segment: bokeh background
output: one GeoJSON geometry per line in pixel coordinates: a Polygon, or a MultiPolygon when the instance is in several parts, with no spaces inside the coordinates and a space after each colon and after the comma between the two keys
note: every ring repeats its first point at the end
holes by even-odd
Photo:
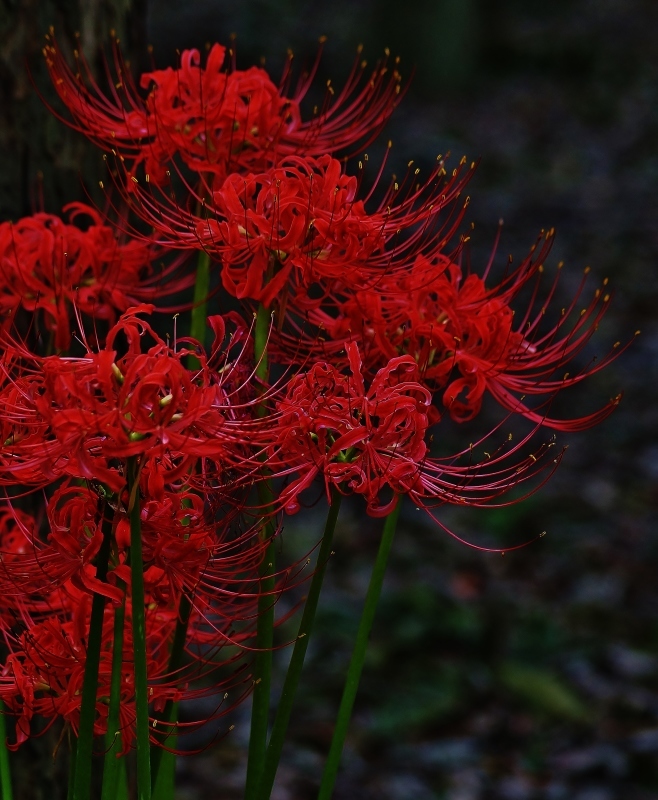
{"type": "MultiPolygon", "coordinates": [[[[614,415],[594,430],[558,439],[570,447],[552,482],[524,504],[490,511],[440,511],[442,521],[469,542],[507,547],[547,530],[547,537],[501,558],[456,543],[411,505],[403,511],[336,795],[337,800],[647,800],[658,797],[658,283],[658,2],[648,0],[345,0],[319,5],[309,0],[138,0],[3,0],[0,4],[0,214],[15,219],[41,204],[56,213],[64,202],[92,194],[103,168],[99,154],[47,113],[39,94],[51,98],[39,57],[44,34],[52,24],[66,47],[79,30],[86,52],[98,61],[110,28],[117,30],[136,70],[147,67],[146,44],[153,44],[156,65],[176,64],[176,50],[236,37],[240,67],[264,61],[276,77],[289,47],[300,66],[314,58],[319,35],[328,37],[319,77],[338,83],[349,72],[358,44],[373,63],[387,46],[401,57],[401,72],[413,78],[410,90],[382,137],[394,141],[389,171],[403,170],[411,158],[425,171],[440,152],[481,160],[470,188],[471,258],[475,270],[487,262],[500,217],[505,220],[498,261],[524,256],[542,228],[557,228],[548,274],[563,260],[562,299],[572,295],[590,265],[589,293],[607,277],[616,297],[585,358],[589,360],[643,332],[617,361],[567,398],[565,409],[584,414],[623,389],[624,400],[614,415]]],[[[279,800],[314,798],[380,528],[356,503],[344,510],[296,713],[273,797],[279,800]]],[[[181,743],[204,752],[179,760],[180,799],[241,798],[249,714],[246,706],[234,717],[181,743]]],[[[52,735],[24,746],[15,763],[23,775],[19,800],[61,796],[61,758],[52,761],[52,735]]],[[[317,540],[322,512],[313,510],[287,521],[282,558],[317,540]]],[[[280,629],[281,642],[294,638],[295,624],[280,629]]],[[[188,708],[190,718],[204,709],[188,708]]]]}

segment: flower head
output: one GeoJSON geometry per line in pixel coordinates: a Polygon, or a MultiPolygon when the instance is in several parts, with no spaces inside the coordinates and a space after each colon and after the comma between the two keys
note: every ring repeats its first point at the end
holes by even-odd
{"type": "Polygon", "coordinates": [[[324,361],[314,364],[307,373],[295,377],[288,385],[285,398],[278,402],[277,439],[267,463],[277,475],[298,475],[280,492],[279,501],[288,513],[295,513],[300,507],[299,496],[318,476],[322,478],[328,491],[332,484],[344,492],[364,495],[370,516],[383,516],[390,512],[398,494],[409,494],[417,504],[450,503],[485,505],[521,482],[531,479],[549,465],[538,457],[549,452],[550,445],[516,463],[508,464],[508,459],[529,441],[530,434],[514,446],[500,448],[483,463],[474,462],[472,447],[459,454],[438,458],[430,456],[428,427],[438,419],[430,391],[421,383],[418,365],[411,356],[399,356],[392,359],[367,383],[364,377],[362,360],[356,342],[346,343],[349,375],[324,361]],[[459,464],[461,458],[468,458],[471,463],[459,464]]]}
{"type": "MultiPolygon", "coordinates": [[[[239,372],[226,362],[219,373],[209,368],[205,354],[191,341],[188,347],[172,347],[163,341],[138,314],[152,310],[146,306],[130,309],[110,331],[103,348],[89,348],[87,354],[80,358],[52,356],[41,359],[19,350],[27,366],[11,362],[12,348],[8,349],[5,385],[0,393],[9,410],[4,422],[5,443],[0,449],[0,473],[5,484],[19,481],[40,485],[65,474],[100,481],[117,493],[126,485],[122,466],[130,456],[140,456],[143,468],[154,470],[153,487],[178,480],[191,472],[198,459],[209,458],[223,476],[233,469],[243,476],[249,473],[264,424],[251,418],[256,399],[246,399],[239,372]],[[200,368],[190,369],[183,364],[190,353],[201,359],[200,368]],[[150,338],[153,345],[144,353],[143,346],[150,338]]],[[[221,344],[225,325],[217,318],[214,325],[221,344]]]]}
{"type": "Polygon", "coordinates": [[[119,238],[114,228],[104,222],[98,211],[78,202],[64,208],[68,221],[52,214],[40,213],[13,222],[0,222],[0,311],[6,328],[10,326],[18,308],[42,315],[45,329],[53,335],[55,349],[66,352],[70,345],[75,309],[94,318],[114,323],[119,314],[137,303],[172,294],[185,287],[189,280],[174,279],[172,268],[157,274],[151,263],[161,251],[151,246],[148,241],[119,238]]]}
{"type": "Polygon", "coordinates": [[[348,295],[371,288],[375,293],[384,279],[404,280],[415,257],[444,248],[453,235],[468,204],[468,197],[462,202],[459,198],[475,167],[462,160],[449,177],[442,159],[422,184],[416,181],[416,172],[410,172],[401,183],[394,179],[374,208],[368,209],[379,175],[368,193],[361,195],[361,177],[349,175],[339,161],[327,155],[322,157],[290,156],[262,173],[232,174],[219,188],[186,186],[194,203],[179,204],[174,194],[136,182],[125,198],[135,213],[153,229],[159,246],[181,249],[202,249],[222,263],[222,280],[225,290],[239,298],[271,305],[280,294],[284,310],[287,296],[292,296],[291,311],[301,313],[320,307],[325,296],[340,291],[348,295]]]}
{"type": "Polygon", "coordinates": [[[486,393],[492,396],[508,411],[521,414],[536,423],[557,429],[578,430],[594,424],[609,415],[620,399],[614,398],[593,414],[567,419],[551,417],[547,410],[557,392],[579,382],[602,367],[621,351],[617,347],[606,357],[578,370],[566,372],[597,328],[611,297],[599,288],[582,310],[577,304],[584,287],[584,281],[570,307],[562,309],[555,324],[547,326],[549,305],[556,291],[558,277],[538,309],[538,290],[554,232],[550,231],[541,238],[515,270],[508,272],[497,285],[487,286],[488,267],[482,278],[440,251],[431,258],[419,254],[406,275],[384,275],[375,286],[328,295],[320,308],[310,310],[307,318],[323,333],[320,345],[307,328],[296,330],[293,335],[275,334],[274,347],[280,359],[301,358],[322,350],[337,363],[347,363],[341,353],[346,341],[359,340],[368,374],[372,375],[388,360],[402,355],[412,356],[419,368],[419,381],[430,389],[455,421],[465,422],[479,414],[486,393]],[[514,303],[531,281],[535,283],[528,306],[519,314],[514,303]],[[540,405],[527,405],[526,397],[544,397],[540,405]]]}
{"type": "Polygon", "coordinates": [[[347,344],[351,374],[347,377],[327,363],[314,364],[308,372],[293,379],[287,389],[286,398],[278,403],[280,432],[275,459],[282,459],[286,472],[296,472],[301,475],[283,490],[280,500],[290,514],[300,509],[297,496],[320,473],[326,482],[365,496],[370,514],[387,514],[387,504],[382,503],[380,496],[383,489],[389,487],[398,492],[408,490],[417,483],[419,468],[428,451],[424,439],[428,424],[428,410],[431,405],[431,393],[417,382],[417,366],[410,357],[396,358],[378,372],[367,392],[364,384],[358,347],[354,344],[347,344]]]}
{"type": "Polygon", "coordinates": [[[166,163],[178,155],[187,167],[213,178],[217,184],[233,172],[263,169],[290,155],[302,153],[311,157],[365,146],[380,130],[400,100],[400,76],[396,68],[390,69],[385,60],[368,71],[366,62],[358,59],[343,88],[337,91],[328,83],[324,105],[304,120],[299,106],[311,87],[319,59],[290,95],[285,92],[290,76],[290,61],[278,87],[262,68],[236,69],[233,52],[218,44],[211,46],[203,67],[199,50],[183,50],[178,69],[153,70],[142,75],[138,84],[149,93],[144,98],[133,82],[115,42],[113,87],[108,96],[100,89],[82,55],[76,51],[76,71],[68,65],[51,32],[44,53],[53,84],[73,118],[72,125],[109,152],[115,152],[126,161],[131,175],[143,164],[146,175],[155,183],[167,182],[166,163]]]}
{"type": "MultiPolygon", "coordinates": [[[[12,633],[4,633],[10,652],[5,661],[0,679],[0,697],[8,711],[16,717],[16,747],[29,738],[32,717],[39,716],[51,723],[62,718],[77,732],[79,724],[92,597],[69,586],[51,596],[52,607],[47,615],[35,616],[24,610],[12,633]]],[[[175,702],[209,692],[189,685],[194,679],[209,669],[205,659],[193,659],[185,670],[172,675],[169,671],[170,650],[178,616],[176,607],[163,608],[147,596],[148,610],[146,617],[146,649],[149,695],[154,715],[162,712],[167,701],[175,702]]],[[[129,596],[126,600],[126,617],[123,632],[119,715],[123,754],[128,752],[134,742],[136,721],[131,604],[129,596]]],[[[221,659],[216,645],[213,655],[214,683],[211,691],[221,696],[230,691],[233,698],[228,702],[220,702],[216,715],[227,712],[246,696],[249,683],[248,662],[243,651],[233,650],[221,659]],[[227,677],[217,679],[217,668],[230,665],[227,677]]],[[[104,614],[93,733],[100,736],[106,733],[112,677],[114,614],[113,606],[106,605],[104,614]]],[[[192,641],[198,621],[193,618],[189,624],[192,641]]],[[[152,727],[153,744],[162,743],[156,738],[157,727],[152,727]]],[[[194,653],[193,640],[189,652],[194,653]]]]}

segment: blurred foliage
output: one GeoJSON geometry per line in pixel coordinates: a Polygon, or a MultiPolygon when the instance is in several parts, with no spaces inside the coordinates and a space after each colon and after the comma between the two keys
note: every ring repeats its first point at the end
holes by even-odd
{"type": "Polygon", "coordinates": [[[580,699],[565,683],[549,670],[514,662],[505,662],[499,667],[498,677],[503,686],[513,694],[525,705],[539,713],[574,722],[586,722],[590,716],[586,708],[580,699]]]}

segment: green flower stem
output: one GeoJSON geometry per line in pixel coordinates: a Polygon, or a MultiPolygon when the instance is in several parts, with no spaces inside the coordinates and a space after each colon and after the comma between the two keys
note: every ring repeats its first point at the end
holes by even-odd
{"type": "Polygon", "coordinates": [[[257,795],[260,800],[269,800],[282,750],[289,721],[314,621],[322,585],[331,552],[334,531],[340,508],[342,496],[336,487],[332,487],[330,505],[315,570],[308,593],[297,637],[284,683],[266,755],[265,761],[257,795]]]}
{"type": "Polygon", "coordinates": [[[190,336],[198,341],[205,346],[205,342],[207,327],[207,301],[210,285],[210,257],[205,251],[201,250],[198,255],[193,303],[191,314],[191,319],[190,336]]]}
{"type": "MultiPolygon", "coordinates": [[[[260,594],[258,602],[258,620],[255,646],[257,650],[254,660],[254,683],[245,800],[255,800],[266,753],[270,702],[274,615],[274,601],[273,594],[275,587],[274,569],[275,551],[274,533],[275,528],[272,522],[268,521],[260,532],[264,540],[269,540],[260,569],[260,594]]],[[[268,482],[264,481],[259,485],[260,504],[271,501],[271,494],[265,495],[264,489],[269,490],[268,482]]]]}
{"type": "MultiPolygon", "coordinates": [[[[157,762],[157,771],[152,778],[153,786],[153,791],[152,800],[174,800],[175,796],[175,777],[176,755],[168,749],[166,750],[161,747],[155,747],[152,753],[152,763],[158,755],[157,762]]],[[[179,702],[173,703],[170,713],[170,722],[175,723],[178,718],[179,702]]],[[[175,734],[169,733],[163,738],[163,746],[168,747],[175,734]]]]}
{"type": "Polygon", "coordinates": [[[382,587],[386,566],[392,543],[401,506],[401,501],[399,497],[397,504],[385,521],[382,537],[374,565],[358,630],[356,640],[336,721],[334,732],[321,783],[318,800],[331,800],[342,752],[365,659],[368,641],[382,587]]]}
{"type": "MultiPolygon", "coordinates": [[[[269,368],[267,352],[267,345],[271,320],[271,311],[260,303],[257,311],[254,333],[254,354],[256,362],[256,375],[260,380],[267,381],[269,374],[269,368]]],[[[262,406],[260,410],[260,416],[264,416],[266,407],[262,406]]]]}
{"type": "MultiPolygon", "coordinates": [[[[125,612],[125,593],[123,600],[115,609],[111,682],[106,739],[106,753],[104,762],[102,792],[101,800],[116,800],[121,796],[119,792],[122,769],[125,765],[125,759],[119,756],[122,746],[120,728],[120,714],[125,612]]],[[[126,589],[122,581],[117,581],[118,588],[126,589]]]]}
{"type": "MultiPolygon", "coordinates": [[[[175,754],[161,747],[153,748],[151,763],[152,772],[153,800],[173,800],[174,794],[174,780],[175,754]]],[[[192,603],[187,595],[182,593],[179,604],[179,613],[173,639],[168,668],[169,674],[175,674],[183,667],[184,653],[184,647],[187,636],[187,630],[192,608],[192,603]]],[[[158,721],[158,727],[162,744],[166,747],[174,736],[174,727],[178,717],[178,703],[168,700],[161,718],[162,728],[158,721]]]]}
{"type": "MultiPolygon", "coordinates": [[[[210,286],[210,255],[201,249],[198,254],[193,304],[191,312],[190,335],[205,347],[206,343],[207,321],[207,302],[210,286]]],[[[154,800],[168,800],[173,797],[174,785],[175,754],[158,746],[152,751],[151,764],[152,788],[154,800]]],[[[179,605],[179,614],[172,645],[168,671],[175,674],[182,666],[188,623],[192,607],[188,597],[182,594],[179,605]]],[[[167,701],[161,720],[165,725],[165,730],[161,730],[160,742],[166,746],[173,734],[173,726],[178,720],[178,703],[167,701]]],[[[188,356],[188,367],[193,370],[200,365],[196,356],[188,356]]]]}
{"type": "Polygon", "coordinates": [[[9,759],[9,755],[6,742],[7,736],[4,705],[0,700],[0,790],[2,800],[12,800],[13,796],[9,759]]]}
{"type": "Polygon", "coordinates": [[[127,470],[131,540],[130,556],[134,669],[134,683],[136,714],[136,752],[138,800],[150,800],[151,796],[149,703],[147,673],[144,585],[141,528],[139,480],[139,466],[137,457],[129,457],[127,461],[127,470]]]}
{"type": "MultiPolygon", "coordinates": [[[[265,521],[260,533],[261,542],[268,542],[260,569],[260,589],[256,641],[257,651],[254,660],[254,685],[245,795],[245,800],[255,800],[266,753],[270,702],[274,619],[275,561],[274,525],[270,513],[274,497],[265,464],[261,474],[263,479],[258,484],[259,499],[265,521]]],[[[271,311],[260,304],[256,318],[254,336],[254,352],[256,363],[256,376],[264,382],[268,379],[267,343],[271,318],[271,311]]],[[[257,409],[258,417],[264,417],[267,410],[264,401],[257,409]]]]}
{"type": "MultiPolygon", "coordinates": [[[[106,598],[98,593],[93,595],[83,683],[77,746],[76,750],[73,800],[88,800],[91,796],[93,746],[96,705],[104,612],[106,598]]],[[[105,517],[107,507],[104,502],[101,509],[103,522],[102,527],[103,539],[97,556],[96,577],[99,581],[106,582],[112,539],[112,520],[105,517]]]]}

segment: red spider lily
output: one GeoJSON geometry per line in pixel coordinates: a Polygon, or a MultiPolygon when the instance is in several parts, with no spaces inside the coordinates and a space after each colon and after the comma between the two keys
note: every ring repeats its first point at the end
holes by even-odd
{"type": "Polygon", "coordinates": [[[418,364],[421,382],[435,392],[442,392],[442,402],[456,422],[468,421],[478,414],[486,391],[506,409],[546,426],[564,430],[579,430],[595,424],[605,418],[619,402],[618,396],[591,415],[565,420],[550,418],[540,408],[529,408],[523,401],[526,396],[545,396],[544,406],[562,389],[574,385],[606,365],[620,350],[574,373],[556,377],[556,372],[568,367],[590,339],[607,308],[610,296],[597,290],[584,310],[577,309],[584,281],[568,308],[563,309],[556,324],[544,331],[547,308],[556,291],[557,277],[541,307],[536,309],[539,282],[522,317],[516,316],[511,304],[531,279],[540,277],[552,240],[552,231],[541,238],[521,264],[497,285],[487,289],[485,282],[491,261],[483,278],[469,272],[440,252],[431,259],[419,256],[406,276],[384,276],[376,287],[335,296],[320,309],[312,309],[307,318],[324,334],[321,345],[301,328],[290,334],[274,332],[274,347],[283,361],[323,349],[335,362],[347,340],[359,338],[370,374],[390,359],[408,353],[418,364]]]}
{"type": "MultiPolygon", "coordinates": [[[[46,484],[57,476],[68,475],[104,482],[112,491],[120,492],[126,483],[118,465],[133,455],[141,457],[143,465],[153,463],[151,491],[186,477],[200,458],[211,459],[220,473],[227,476],[232,468],[241,476],[257,468],[258,437],[266,434],[265,422],[252,419],[251,410],[259,399],[243,400],[244,386],[235,383],[239,371],[226,362],[219,373],[212,371],[198,346],[193,351],[202,366],[192,371],[182,363],[193,350],[184,346],[177,350],[167,345],[138,314],[151,311],[151,307],[143,306],[129,310],[109,332],[105,347],[80,358],[53,356],[40,359],[15,345],[8,352],[5,385],[0,393],[7,410],[3,418],[4,445],[0,448],[0,477],[4,483],[46,484]],[[23,365],[11,364],[10,357],[23,358],[23,365]],[[153,344],[146,353],[141,350],[150,337],[153,344]],[[16,369],[24,373],[14,377],[16,369]]],[[[221,344],[225,328],[220,317],[211,321],[221,344]]],[[[219,355],[220,345],[215,346],[215,356],[219,355]]]]}
{"type": "Polygon", "coordinates": [[[78,592],[97,593],[117,601],[121,601],[122,593],[117,587],[116,579],[129,580],[129,570],[117,561],[110,569],[107,582],[101,582],[96,577],[96,569],[93,562],[99,551],[103,537],[101,528],[104,521],[104,514],[113,514],[112,509],[87,487],[66,484],[56,490],[45,509],[48,528],[46,542],[42,538],[34,520],[10,508],[4,510],[1,521],[3,534],[0,545],[0,587],[5,598],[13,598],[14,603],[24,602],[29,605],[29,598],[47,596],[55,589],[69,582],[78,592]]]}
{"type": "MultiPolygon", "coordinates": [[[[86,642],[92,592],[102,594],[114,601],[105,610],[96,709],[95,734],[105,733],[110,687],[113,638],[112,608],[123,601],[125,588],[132,583],[125,557],[128,546],[126,511],[116,497],[71,484],[56,492],[48,506],[49,533],[43,542],[32,517],[6,506],[0,517],[0,579],[5,601],[0,619],[0,629],[9,651],[0,679],[0,697],[17,717],[17,745],[28,737],[33,715],[52,720],[61,717],[77,730],[86,657],[86,642]],[[90,567],[99,545],[101,516],[105,512],[113,513],[115,534],[107,585],[99,583],[90,567]]],[[[166,702],[206,694],[218,694],[237,689],[230,704],[220,701],[215,715],[224,713],[243,699],[251,688],[245,660],[255,627],[259,593],[259,567],[266,544],[260,541],[257,527],[244,531],[232,530],[230,514],[219,519],[208,513],[207,502],[192,492],[167,493],[163,502],[146,499],[141,510],[146,596],[146,634],[150,696],[154,715],[162,711],[166,702]],[[185,665],[170,674],[170,651],[183,590],[193,608],[187,628],[185,665]],[[213,688],[189,688],[192,680],[195,687],[207,672],[213,674],[213,688]],[[217,681],[217,669],[229,667],[231,672],[217,681]]],[[[128,596],[123,648],[120,725],[125,753],[133,742],[135,721],[130,600],[128,596]]],[[[283,573],[273,594],[273,601],[289,584],[290,570],[283,573]]]]}
{"type": "MultiPolygon", "coordinates": [[[[217,503],[215,495],[205,496],[189,490],[164,491],[159,500],[143,494],[141,514],[141,534],[145,584],[155,602],[165,605],[182,593],[193,596],[195,607],[215,617],[248,618],[252,613],[259,567],[266,544],[258,538],[259,525],[238,529],[236,518],[244,508],[237,497],[228,498],[235,509],[225,502],[220,510],[211,510],[217,503]],[[226,609],[220,612],[220,600],[226,609]]],[[[22,602],[31,608],[31,599],[47,596],[55,589],[68,583],[79,592],[98,593],[118,603],[122,597],[118,581],[129,583],[131,574],[125,558],[130,545],[128,512],[119,498],[101,487],[93,488],[66,483],[55,491],[47,505],[45,539],[34,519],[7,504],[0,514],[0,590],[5,598],[16,604],[22,602]],[[98,581],[93,562],[100,548],[104,524],[111,525],[115,544],[106,582],[98,581]]]]}
{"type": "MultiPolygon", "coordinates": [[[[0,696],[9,712],[16,715],[16,747],[29,737],[32,717],[38,716],[51,721],[62,717],[76,732],[79,720],[86,655],[86,644],[92,596],[77,591],[70,585],[48,598],[52,604],[50,613],[42,618],[32,618],[28,610],[22,612],[19,625],[21,632],[4,635],[10,650],[0,676],[0,696]]],[[[189,682],[210,666],[208,660],[192,660],[186,667],[173,675],[168,673],[171,643],[177,619],[177,611],[172,607],[164,608],[147,597],[146,632],[149,690],[153,714],[161,713],[167,701],[177,702],[209,691],[189,688],[189,682]]],[[[132,660],[131,598],[127,598],[123,643],[124,654],[121,670],[120,723],[123,753],[127,752],[133,743],[135,728],[134,671],[132,660]]],[[[111,679],[114,618],[112,606],[107,604],[104,615],[102,645],[98,681],[94,733],[99,736],[106,732],[111,679]]],[[[222,695],[226,692],[236,690],[230,703],[219,703],[223,714],[246,696],[250,683],[243,652],[232,647],[232,652],[221,660],[217,650],[213,655],[212,668],[230,667],[228,675],[218,681],[215,671],[212,693],[222,695]]],[[[189,629],[193,637],[196,623],[193,618],[189,629]]]]}
{"type": "MultiPolygon", "coordinates": [[[[141,531],[146,585],[153,598],[165,602],[182,593],[194,597],[194,605],[200,613],[213,618],[218,616],[246,619],[253,613],[258,592],[258,570],[267,544],[257,536],[262,524],[240,529],[239,515],[249,510],[237,496],[229,497],[218,491],[204,495],[188,489],[173,492],[167,491],[159,500],[147,496],[142,500],[141,531]],[[218,496],[225,501],[218,509],[218,496]]],[[[128,519],[122,514],[117,527],[117,537],[120,548],[128,545],[128,519]]]]}
{"type": "Polygon", "coordinates": [[[239,298],[257,301],[269,306],[280,293],[294,293],[294,307],[299,311],[319,306],[321,300],[308,294],[310,287],[320,284],[325,292],[336,283],[350,291],[376,286],[384,275],[406,274],[414,254],[441,248],[453,237],[468,201],[457,209],[456,202],[474,170],[474,163],[466,170],[464,159],[448,179],[443,160],[423,184],[416,184],[411,170],[403,182],[393,182],[372,213],[365,208],[375,186],[363,200],[358,198],[360,179],[346,174],[338,161],[327,155],[318,158],[290,156],[262,174],[230,175],[218,190],[203,185],[201,193],[187,185],[190,196],[202,210],[202,215],[183,209],[172,195],[148,191],[137,183],[126,198],[134,212],[155,229],[158,243],[166,247],[202,249],[223,262],[222,279],[226,291],[239,298]],[[445,221],[441,212],[452,208],[445,221]]]}
{"type": "Polygon", "coordinates": [[[115,321],[118,314],[137,303],[176,293],[191,283],[191,276],[172,280],[175,265],[156,275],[152,267],[153,258],[162,254],[147,243],[135,240],[119,241],[113,228],[103,223],[100,214],[94,209],[79,203],[66,206],[70,222],[65,222],[58,216],[42,213],[13,222],[0,223],[0,309],[7,324],[11,323],[17,308],[21,307],[30,312],[40,312],[43,316],[46,329],[54,335],[54,345],[59,350],[66,350],[70,347],[73,307],[99,320],[115,321]],[[77,226],[79,222],[86,219],[90,222],[85,230],[77,226]]]}
{"type": "Polygon", "coordinates": [[[12,508],[8,503],[0,507],[0,568],[5,574],[8,566],[21,561],[26,555],[30,555],[33,548],[35,539],[38,539],[37,524],[33,516],[19,509],[12,508]]]}
{"type": "Polygon", "coordinates": [[[37,407],[41,390],[41,383],[37,377],[27,374],[6,380],[0,392],[3,412],[0,416],[0,434],[2,441],[0,452],[0,474],[4,474],[5,482],[14,485],[44,485],[56,479],[61,474],[53,463],[57,456],[57,448],[48,442],[49,430],[48,422],[39,414],[37,407]],[[11,470],[4,469],[11,465],[11,470]]]}
{"type": "MultiPolygon", "coordinates": [[[[143,492],[141,507],[141,533],[144,581],[150,604],[164,609],[177,607],[179,597],[184,594],[196,610],[190,629],[190,646],[201,645],[205,650],[227,643],[234,645],[244,641],[255,620],[260,593],[259,569],[267,544],[259,535],[263,520],[246,527],[240,519],[241,512],[250,510],[237,497],[231,497],[218,508],[217,492],[205,496],[189,489],[167,491],[157,500],[143,492]]],[[[0,510],[0,590],[5,599],[5,629],[11,629],[19,612],[33,620],[54,614],[63,594],[100,594],[118,604],[123,598],[122,584],[130,585],[130,569],[126,558],[130,543],[128,512],[119,498],[97,484],[94,488],[67,483],[56,490],[45,508],[46,531],[32,517],[7,503],[0,510]],[[112,525],[113,546],[106,582],[98,581],[93,562],[99,551],[105,524],[112,525]]],[[[277,575],[272,601],[297,584],[296,577],[307,556],[277,575]]]]}
{"type": "Polygon", "coordinates": [[[114,47],[114,76],[108,66],[109,96],[100,88],[82,55],[76,52],[76,71],[72,71],[59,49],[51,31],[44,53],[53,84],[73,118],[72,125],[106,150],[118,153],[133,174],[140,163],[151,180],[160,183],[168,180],[164,165],[177,154],[190,169],[213,176],[220,181],[232,172],[265,167],[288,155],[299,153],[314,156],[365,146],[374,139],[400,100],[400,75],[383,61],[369,75],[365,62],[356,63],[345,85],[336,93],[329,83],[323,107],[308,121],[303,121],[299,105],[311,87],[320,56],[289,98],[285,92],[290,76],[290,59],[278,88],[263,69],[254,67],[243,71],[235,68],[233,52],[227,64],[226,48],[216,43],[209,51],[205,67],[201,67],[199,50],[183,50],[179,69],[154,70],[141,76],[140,86],[150,91],[144,100],[133,81],[115,42],[114,47]]]}
{"type": "MultiPolygon", "coordinates": [[[[369,515],[383,516],[389,513],[398,499],[383,500],[381,495],[386,488],[395,494],[409,494],[418,505],[430,499],[442,502],[485,504],[520,482],[537,474],[538,457],[534,454],[513,466],[501,465],[511,452],[489,459],[485,475],[481,465],[457,466],[455,456],[445,459],[431,459],[428,454],[426,435],[430,421],[434,419],[431,392],[421,383],[418,365],[411,356],[397,356],[378,371],[367,390],[363,378],[361,357],[356,343],[346,343],[350,375],[345,375],[329,363],[315,363],[306,374],[300,374],[290,381],[285,399],[277,403],[280,433],[267,465],[278,475],[298,475],[280,494],[279,501],[289,514],[300,510],[299,495],[319,476],[323,477],[328,492],[330,485],[365,496],[369,515]]],[[[528,441],[528,436],[512,452],[528,441]]]]}

